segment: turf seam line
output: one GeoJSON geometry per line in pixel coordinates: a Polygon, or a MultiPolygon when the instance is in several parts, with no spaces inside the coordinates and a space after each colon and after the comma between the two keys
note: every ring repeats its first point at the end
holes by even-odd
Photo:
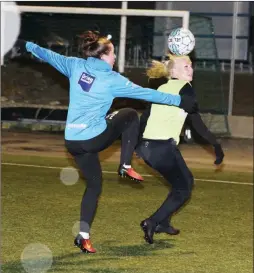
{"type": "MultiPolygon", "coordinates": [[[[15,163],[3,162],[1,163],[2,165],[17,166],[41,168],[54,169],[58,169],[69,168],[67,167],[59,167],[53,166],[39,165],[25,164],[15,163]]],[[[253,183],[243,182],[232,181],[222,180],[215,180],[209,179],[195,178],[195,181],[200,181],[216,183],[232,184],[243,185],[248,185],[253,186],[253,183]]],[[[140,174],[144,177],[162,177],[157,175],[142,174],[140,174]]],[[[102,173],[115,174],[118,172],[114,171],[102,171],[102,173]]]]}

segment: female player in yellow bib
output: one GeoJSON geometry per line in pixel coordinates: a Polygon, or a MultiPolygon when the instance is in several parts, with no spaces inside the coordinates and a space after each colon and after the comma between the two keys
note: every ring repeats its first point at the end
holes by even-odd
{"type": "MultiPolygon", "coordinates": [[[[216,157],[215,164],[219,164],[223,161],[224,154],[220,145],[213,134],[206,127],[197,111],[188,115],[185,111],[176,107],[152,103],[148,109],[142,114],[140,122],[140,135],[141,141],[136,149],[137,154],[151,167],[160,173],[170,184],[172,189],[163,203],[158,210],[149,217],[140,223],[144,232],[146,241],[151,244],[153,243],[153,236],[155,232],[158,233],[164,232],[173,235],[177,235],[180,231],[171,226],[170,221],[173,214],[190,198],[194,181],[193,176],[186,164],[177,146],[179,142],[181,131],[187,115],[197,133],[214,146],[216,157]]],[[[169,55],[170,59],[163,63],[154,61],[153,65],[147,72],[150,87],[162,92],[177,95],[185,95],[192,96],[195,100],[195,93],[193,88],[190,83],[192,81],[193,73],[192,63],[188,56],[177,56],[169,55]]]]}

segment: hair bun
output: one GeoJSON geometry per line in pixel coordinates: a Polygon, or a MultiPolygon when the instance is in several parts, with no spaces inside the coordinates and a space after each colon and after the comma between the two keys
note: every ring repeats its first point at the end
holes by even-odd
{"type": "Polygon", "coordinates": [[[97,31],[86,31],[77,37],[81,38],[83,41],[83,47],[87,48],[88,47],[95,43],[97,43],[100,37],[100,33],[97,31]]]}
{"type": "Polygon", "coordinates": [[[107,54],[109,53],[111,49],[110,47],[111,41],[104,36],[101,36],[99,32],[97,31],[93,31],[89,30],[82,33],[82,34],[78,36],[79,38],[79,50],[82,54],[84,58],[92,57],[100,59],[103,54],[107,54]]]}

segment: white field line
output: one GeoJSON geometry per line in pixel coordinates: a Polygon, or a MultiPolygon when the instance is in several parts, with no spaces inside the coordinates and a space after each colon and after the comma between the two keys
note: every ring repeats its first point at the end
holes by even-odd
{"type": "MultiPolygon", "coordinates": [[[[16,166],[25,167],[41,168],[52,169],[62,169],[66,167],[47,166],[43,165],[39,165],[25,164],[13,163],[3,162],[2,165],[16,166]]],[[[232,181],[220,180],[205,179],[199,178],[195,178],[195,181],[201,181],[215,183],[233,184],[242,185],[248,185],[253,186],[253,183],[243,182],[232,181]]],[[[112,174],[116,174],[116,171],[103,171],[103,173],[112,174]]],[[[154,175],[144,174],[140,174],[144,177],[157,177],[154,175]]]]}

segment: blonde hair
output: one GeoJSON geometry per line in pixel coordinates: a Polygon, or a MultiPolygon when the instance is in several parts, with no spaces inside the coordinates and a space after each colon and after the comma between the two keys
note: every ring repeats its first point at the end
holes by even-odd
{"type": "Polygon", "coordinates": [[[190,62],[191,62],[190,58],[186,55],[182,56],[172,55],[173,54],[168,54],[169,60],[161,62],[153,60],[152,62],[152,66],[146,71],[146,75],[150,78],[158,78],[165,77],[169,79],[171,78],[171,77],[170,73],[173,67],[176,60],[179,59],[185,59],[190,62]]]}

